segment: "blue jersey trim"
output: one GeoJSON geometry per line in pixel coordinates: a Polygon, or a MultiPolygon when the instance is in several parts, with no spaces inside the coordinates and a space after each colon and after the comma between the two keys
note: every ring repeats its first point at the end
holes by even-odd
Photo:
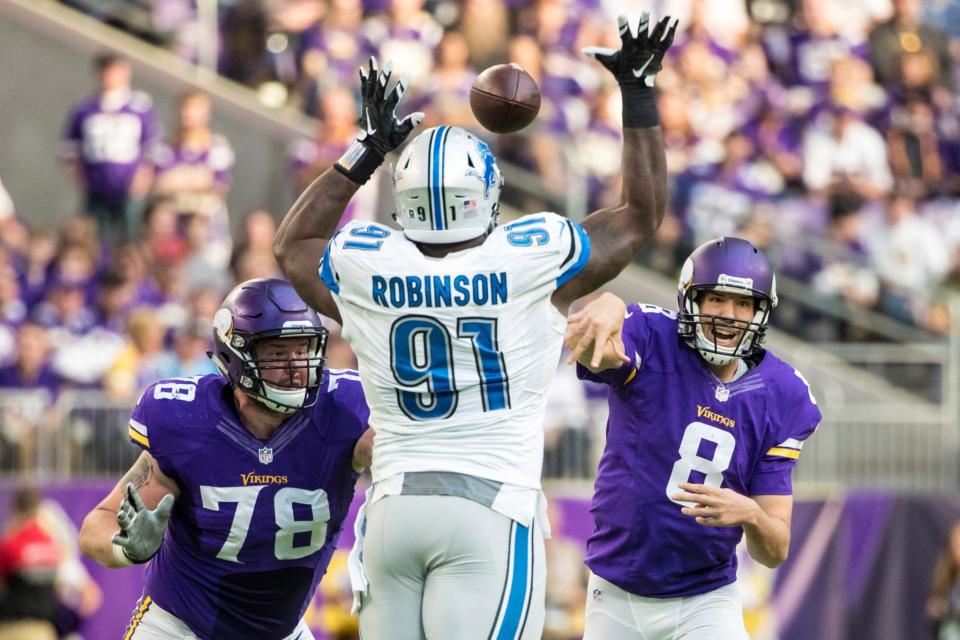
{"type": "Polygon", "coordinates": [[[445,230],[442,198],[443,178],[443,166],[445,157],[445,139],[449,126],[440,126],[433,134],[431,139],[430,166],[428,174],[430,178],[431,206],[434,230],[445,230]]]}
{"type": "Polygon", "coordinates": [[[321,260],[319,275],[321,279],[332,293],[339,295],[340,286],[336,281],[333,269],[330,262],[330,249],[334,239],[332,239],[328,242],[321,260]]]}
{"type": "Polygon", "coordinates": [[[559,288],[583,270],[589,260],[591,249],[590,238],[579,224],[572,221],[568,221],[569,225],[576,234],[571,238],[571,243],[579,243],[580,247],[580,252],[575,262],[569,267],[557,278],[556,287],[559,288]]]}

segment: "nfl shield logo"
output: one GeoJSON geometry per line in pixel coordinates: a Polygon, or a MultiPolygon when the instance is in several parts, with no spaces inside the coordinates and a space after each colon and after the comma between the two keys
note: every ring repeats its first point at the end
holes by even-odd
{"type": "Polygon", "coordinates": [[[264,464],[268,464],[273,461],[273,453],[272,448],[265,447],[258,450],[260,463],[264,464]]]}
{"type": "Polygon", "coordinates": [[[603,597],[603,593],[601,589],[594,589],[592,593],[592,597],[593,601],[598,602],[602,601],[603,597]]]}
{"type": "Polygon", "coordinates": [[[727,401],[729,398],[729,391],[726,387],[718,386],[715,391],[715,396],[718,401],[723,402],[727,401]]]}

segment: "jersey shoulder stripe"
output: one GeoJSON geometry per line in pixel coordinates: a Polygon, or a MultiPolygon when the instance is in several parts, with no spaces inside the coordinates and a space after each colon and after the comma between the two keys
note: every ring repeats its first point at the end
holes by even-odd
{"type": "Polygon", "coordinates": [[[591,250],[591,246],[589,237],[583,228],[575,222],[568,219],[566,222],[570,236],[570,244],[569,251],[560,268],[562,274],[557,278],[556,287],[560,287],[582,271],[588,262],[591,250]]]}

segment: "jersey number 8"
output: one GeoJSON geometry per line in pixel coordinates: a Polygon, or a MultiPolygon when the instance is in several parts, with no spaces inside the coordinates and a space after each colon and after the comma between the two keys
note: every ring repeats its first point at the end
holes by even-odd
{"type": "Polygon", "coordinates": [[[680,459],[675,462],[666,489],[666,495],[673,502],[689,507],[696,506],[692,503],[673,499],[673,495],[682,491],[679,487],[680,483],[689,482],[691,473],[695,471],[704,474],[703,485],[720,488],[723,481],[722,473],[729,467],[736,443],[734,436],[730,433],[717,427],[699,422],[693,422],[686,427],[679,447],[680,459]],[[701,456],[699,452],[702,441],[708,441],[715,445],[712,455],[708,457],[701,456]]]}

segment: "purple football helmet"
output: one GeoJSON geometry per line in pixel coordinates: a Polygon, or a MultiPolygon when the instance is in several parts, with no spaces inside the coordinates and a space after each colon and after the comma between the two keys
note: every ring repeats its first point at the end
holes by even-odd
{"type": "Polygon", "coordinates": [[[282,413],[293,413],[316,402],[320,385],[322,381],[328,332],[322,325],[319,315],[302,300],[288,282],[277,279],[253,279],[237,285],[228,295],[214,317],[213,330],[215,347],[211,357],[231,385],[259,401],[269,409],[282,413]],[[308,342],[308,355],[302,359],[257,359],[253,345],[259,340],[272,338],[306,338],[308,342]],[[306,386],[292,386],[266,382],[262,375],[265,370],[303,368],[307,370],[306,386]]]}
{"type": "Polygon", "coordinates": [[[686,260],[680,273],[678,297],[679,313],[678,333],[685,343],[697,350],[709,364],[724,365],[737,358],[750,358],[761,351],[771,310],[777,305],[776,278],[766,256],[748,241],[731,237],[721,237],[709,241],[696,248],[686,260]],[[756,301],[754,319],[749,322],[723,316],[700,314],[700,296],[705,290],[752,296],[756,301]],[[717,343],[717,326],[742,330],[739,341],[734,346],[723,346],[717,343]],[[703,325],[711,325],[713,339],[707,338],[703,331],[703,325]]]}

